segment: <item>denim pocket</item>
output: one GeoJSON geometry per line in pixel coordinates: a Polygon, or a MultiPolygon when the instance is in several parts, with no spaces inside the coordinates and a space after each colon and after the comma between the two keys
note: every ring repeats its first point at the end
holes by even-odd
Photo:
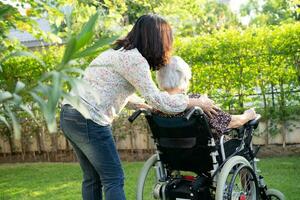
{"type": "Polygon", "coordinates": [[[78,142],[81,143],[88,143],[89,141],[88,130],[87,123],[87,119],[80,114],[77,110],[71,107],[65,107],[67,108],[63,108],[62,115],[61,124],[62,122],[62,128],[65,135],[71,140],[76,143],[78,142]]]}

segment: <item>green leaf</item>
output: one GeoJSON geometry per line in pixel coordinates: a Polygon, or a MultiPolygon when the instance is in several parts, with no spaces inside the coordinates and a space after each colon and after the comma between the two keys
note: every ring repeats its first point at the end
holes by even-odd
{"type": "Polygon", "coordinates": [[[18,93],[25,88],[25,84],[23,82],[19,81],[18,81],[15,88],[15,93],[18,93]]]}
{"type": "Polygon", "coordinates": [[[55,109],[59,100],[61,96],[61,82],[60,73],[56,72],[58,73],[53,74],[52,81],[52,86],[53,84],[51,91],[50,89],[51,93],[49,95],[48,108],[52,110],[51,111],[55,112],[55,109]]]}
{"type": "Polygon", "coordinates": [[[51,118],[44,118],[46,119],[47,127],[50,133],[56,133],[57,131],[57,124],[55,118],[56,117],[49,119],[51,118]]]}
{"type": "Polygon", "coordinates": [[[14,134],[16,139],[20,139],[21,133],[21,127],[17,118],[15,115],[7,105],[5,108],[8,113],[8,114],[12,121],[13,128],[14,134]]]}
{"type": "Polygon", "coordinates": [[[78,50],[89,43],[91,40],[94,33],[94,29],[99,16],[99,12],[96,12],[83,27],[81,31],[77,36],[76,39],[77,41],[76,46],[76,50],[78,50]]]}
{"type": "Polygon", "coordinates": [[[51,72],[46,72],[43,74],[42,75],[39,80],[39,82],[45,81],[45,80],[49,79],[52,75],[54,71],[49,71],[51,72]]]}
{"type": "Polygon", "coordinates": [[[46,106],[45,107],[46,104],[44,100],[45,99],[43,99],[38,95],[34,92],[33,91],[28,93],[30,93],[30,94],[33,98],[39,105],[42,111],[44,111],[46,106]]]}
{"type": "Polygon", "coordinates": [[[0,65],[0,72],[3,72],[1,64],[0,65]]]}
{"type": "Polygon", "coordinates": [[[60,67],[63,68],[71,59],[71,58],[75,51],[76,42],[76,38],[75,37],[71,37],[66,46],[66,47],[63,58],[61,62],[60,67]]]}
{"type": "Polygon", "coordinates": [[[71,31],[72,27],[72,22],[73,20],[72,15],[74,7],[70,5],[65,5],[65,7],[67,11],[67,12],[64,13],[67,26],[68,30],[71,31]]]}
{"type": "Polygon", "coordinates": [[[10,130],[11,128],[10,124],[9,124],[4,116],[0,115],[0,121],[2,121],[10,130]]]}
{"type": "Polygon", "coordinates": [[[13,101],[15,105],[19,105],[22,101],[22,97],[14,93],[13,96],[13,101]]]}
{"type": "Polygon", "coordinates": [[[69,67],[71,68],[66,68],[61,71],[61,72],[66,73],[74,73],[83,74],[84,72],[82,69],[73,67],[69,67]]]}
{"type": "Polygon", "coordinates": [[[0,17],[3,17],[4,15],[9,13],[12,9],[13,8],[9,5],[3,5],[5,6],[1,6],[0,9],[0,17]]]}
{"type": "Polygon", "coordinates": [[[22,103],[19,107],[28,114],[34,119],[35,117],[33,113],[26,105],[23,104],[22,103]]]}
{"type": "Polygon", "coordinates": [[[13,97],[13,96],[10,92],[4,91],[5,92],[0,92],[0,102],[2,102],[9,99],[13,97]]]}
{"type": "Polygon", "coordinates": [[[50,133],[55,133],[57,131],[57,127],[55,117],[55,108],[54,110],[50,107],[47,106],[51,105],[34,92],[30,92],[30,93],[33,98],[39,105],[42,112],[47,125],[47,127],[50,133]]]}
{"type": "Polygon", "coordinates": [[[71,58],[81,58],[87,56],[91,56],[97,53],[98,53],[100,47],[104,47],[102,46],[109,44],[117,39],[120,36],[114,36],[112,37],[100,39],[92,45],[93,46],[88,47],[80,52],[75,53],[75,55],[71,58]]]}

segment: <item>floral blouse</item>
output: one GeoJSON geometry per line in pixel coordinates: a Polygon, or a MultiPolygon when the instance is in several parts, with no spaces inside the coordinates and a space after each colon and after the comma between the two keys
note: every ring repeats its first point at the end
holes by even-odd
{"type": "MultiPolygon", "coordinates": [[[[91,63],[86,69],[84,73],[83,81],[85,85],[83,90],[81,90],[80,95],[82,103],[85,105],[87,112],[84,116],[101,125],[109,125],[117,115],[124,107],[128,102],[130,96],[137,92],[147,101],[147,103],[156,109],[166,113],[175,114],[183,111],[187,108],[188,100],[188,96],[182,94],[170,95],[166,92],[160,91],[156,86],[151,77],[150,67],[146,59],[145,59],[136,48],[131,50],[116,50],[110,49],[102,53],[95,59],[91,63]]],[[[75,104],[69,103],[70,104],[77,108],[75,104]]],[[[77,109],[80,111],[83,109],[77,109]]]]}

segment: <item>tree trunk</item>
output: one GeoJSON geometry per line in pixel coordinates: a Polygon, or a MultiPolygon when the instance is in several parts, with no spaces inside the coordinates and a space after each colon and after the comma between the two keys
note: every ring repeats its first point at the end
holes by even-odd
{"type": "Polygon", "coordinates": [[[266,118],[266,130],[265,141],[265,145],[268,145],[269,143],[269,117],[267,111],[268,113],[267,108],[267,100],[266,98],[264,86],[261,86],[262,96],[263,96],[264,110],[264,116],[268,116],[266,118]]]}
{"type": "Polygon", "coordinates": [[[279,106],[280,104],[280,110],[282,111],[280,116],[280,120],[282,124],[282,128],[281,132],[283,140],[283,148],[287,147],[286,146],[286,128],[287,130],[286,124],[287,126],[286,119],[287,116],[285,106],[286,105],[285,102],[285,93],[283,85],[283,81],[280,81],[280,95],[279,100],[280,98],[279,106]]]}
{"type": "Polygon", "coordinates": [[[282,145],[285,150],[286,146],[287,134],[288,126],[287,121],[283,121],[282,128],[283,128],[282,133],[283,144],[282,145]]]}
{"type": "Polygon", "coordinates": [[[266,128],[265,141],[265,145],[269,145],[269,133],[270,135],[269,126],[269,120],[267,117],[265,124],[266,122],[266,128]]]}

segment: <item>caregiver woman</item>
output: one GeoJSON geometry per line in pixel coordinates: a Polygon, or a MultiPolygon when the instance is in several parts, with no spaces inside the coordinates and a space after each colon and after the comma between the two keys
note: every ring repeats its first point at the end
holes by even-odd
{"type": "Polygon", "coordinates": [[[168,113],[176,113],[184,111],[187,107],[194,106],[199,106],[203,108],[206,113],[214,113],[216,108],[211,100],[205,97],[201,99],[190,99],[186,96],[182,94],[170,95],[168,93],[159,91],[152,79],[150,70],[156,70],[164,66],[169,60],[172,47],[172,32],[168,23],[163,19],[156,15],[144,15],[138,19],[133,28],[124,39],[117,40],[113,49],[108,50],[102,53],[86,68],[83,79],[88,85],[80,95],[81,102],[87,109],[87,114],[77,111],[81,109],[66,103],[63,105],[61,113],[61,126],[64,133],[67,138],[71,143],[78,157],[83,174],[82,191],[83,200],[98,200],[102,199],[102,187],[103,187],[106,200],[124,200],[125,198],[123,187],[124,183],[124,176],[121,164],[112,135],[111,125],[114,118],[123,108],[128,102],[129,97],[136,91],[144,98],[149,105],[161,111],[168,113]]]}

